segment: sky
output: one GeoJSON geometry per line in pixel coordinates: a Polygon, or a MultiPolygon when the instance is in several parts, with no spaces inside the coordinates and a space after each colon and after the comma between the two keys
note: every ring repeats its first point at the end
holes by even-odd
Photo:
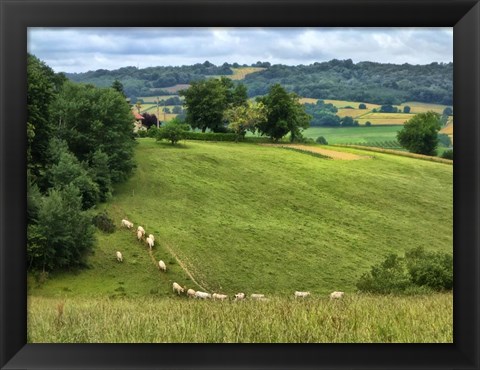
{"type": "Polygon", "coordinates": [[[354,63],[365,61],[400,64],[428,64],[434,62],[453,63],[453,28],[250,28],[35,28],[28,28],[28,51],[43,61],[56,72],[66,72],[70,73],[101,69],[111,70],[129,66],[141,68],[156,66],[171,66],[190,65],[207,61],[217,65],[226,63],[252,64],[258,61],[289,65],[309,64],[337,59],[352,59],[354,63]]]}

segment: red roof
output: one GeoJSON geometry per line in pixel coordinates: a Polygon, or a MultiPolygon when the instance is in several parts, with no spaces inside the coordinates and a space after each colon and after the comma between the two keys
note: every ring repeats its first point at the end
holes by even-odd
{"type": "Polygon", "coordinates": [[[133,112],[135,119],[139,120],[143,120],[144,118],[144,117],[136,112],[133,112]]]}

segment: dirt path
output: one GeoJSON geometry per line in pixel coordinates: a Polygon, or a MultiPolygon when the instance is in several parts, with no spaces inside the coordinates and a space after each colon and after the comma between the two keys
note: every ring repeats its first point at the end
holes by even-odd
{"type": "Polygon", "coordinates": [[[168,244],[164,243],[163,244],[167,250],[175,259],[179,265],[185,272],[188,275],[192,282],[202,289],[204,291],[208,291],[208,290],[198,283],[193,276],[184,263],[179,259],[177,255],[168,244]]]}
{"type": "Polygon", "coordinates": [[[313,153],[317,153],[328,157],[335,160],[353,160],[368,159],[373,158],[370,156],[358,155],[350,153],[337,151],[334,150],[321,148],[312,146],[292,144],[260,144],[266,146],[271,146],[283,148],[290,148],[313,153]]]}

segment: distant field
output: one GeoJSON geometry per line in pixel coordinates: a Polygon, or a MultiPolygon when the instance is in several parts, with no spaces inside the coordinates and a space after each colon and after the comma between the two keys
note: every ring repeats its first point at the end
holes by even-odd
{"type": "Polygon", "coordinates": [[[361,116],[358,120],[360,124],[365,124],[368,120],[373,125],[377,124],[388,125],[402,125],[416,114],[396,113],[368,113],[361,116]]]}
{"type": "Polygon", "coordinates": [[[340,117],[350,116],[351,117],[355,119],[357,119],[365,115],[369,114],[370,111],[366,109],[356,109],[342,108],[338,108],[338,112],[336,114],[340,117]]]}
{"type": "Polygon", "coordinates": [[[335,107],[340,108],[344,108],[349,106],[354,108],[358,108],[359,104],[364,103],[368,109],[363,111],[368,111],[375,108],[379,108],[380,106],[381,105],[362,102],[356,102],[350,101],[338,100],[324,99],[324,102],[327,103],[333,104],[335,107]]]}
{"type": "Polygon", "coordinates": [[[225,76],[233,80],[240,80],[244,79],[246,75],[264,70],[266,68],[256,67],[242,67],[238,68],[231,68],[234,73],[233,75],[229,75],[225,76]]]}
{"type": "Polygon", "coordinates": [[[172,93],[179,93],[177,92],[183,89],[186,89],[191,85],[187,84],[178,84],[170,87],[168,87],[163,88],[161,89],[169,92],[172,93]]]}
{"type": "Polygon", "coordinates": [[[302,132],[304,136],[315,140],[318,136],[324,136],[329,144],[339,144],[368,143],[386,141],[392,141],[396,140],[396,133],[403,127],[399,126],[377,126],[365,127],[359,126],[361,127],[350,127],[344,128],[340,127],[336,128],[318,127],[311,127],[302,132]]]}
{"type": "MultiPolygon", "coordinates": [[[[138,99],[142,99],[145,103],[156,103],[157,96],[150,96],[148,97],[138,97],[138,99]]],[[[184,98],[178,95],[159,95],[158,97],[160,101],[163,100],[165,100],[173,97],[177,97],[183,100],[184,98]]]]}
{"type": "Polygon", "coordinates": [[[429,111],[433,111],[437,113],[442,114],[444,109],[447,107],[451,107],[452,106],[445,105],[433,104],[417,102],[406,102],[402,104],[400,105],[401,106],[403,111],[403,106],[407,106],[406,105],[411,107],[411,113],[416,113],[414,114],[423,113],[429,111]]]}

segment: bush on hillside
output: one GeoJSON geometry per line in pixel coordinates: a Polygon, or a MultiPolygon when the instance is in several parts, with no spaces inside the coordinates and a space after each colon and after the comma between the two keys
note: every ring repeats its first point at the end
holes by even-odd
{"type": "Polygon", "coordinates": [[[106,233],[113,233],[115,230],[115,224],[106,211],[102,211],[104,212],[99,213],[93,217],[93,223],[97,228],[106,233]]]}
{"type": "Polygon", "coordinates": [[[453,289],[453,258],[451,254],[438,252],[427,252],[423,248],[419,247],[406,252],[404,257],[400,257],[394,254],[389,254],[382,263],[372,266],[370,272],[363,274],[358,281],[356,285],[359,291],[383,294],[414,294],[453,289]]]}
{"type": "Polygon", "coordinates": [[[317,136],[316,143],[323,145],[328,145],[328,143],[326,139],[324,138],[326,137],[320,136],[318,138],[317,136]]]}
{"type": "Polygon", "coordinates": [[[449,159],[453,160],[453,149],[449,150],[447,150],[442,153],[441,157],[445,159],[449,159]]]}

